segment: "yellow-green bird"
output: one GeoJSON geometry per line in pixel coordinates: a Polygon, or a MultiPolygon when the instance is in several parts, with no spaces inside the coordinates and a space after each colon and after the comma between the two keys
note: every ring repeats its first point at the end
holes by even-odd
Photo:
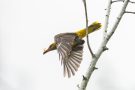
{"type": "MultiPolygon", "coordinates": [[[[82,60],[83,48],[84,41],[83,39],[86,35],[86,29],[83,29],[76,32],[70,33],[62,33],[55,35],[54,40],[54,42],[50,45],[48,49],[44,50],[43,54],[45,54],[50,51],[55,50],[57,50],[59,55],[59,57],[63,66],[64,74],[64,76],[68,75],[68,77],[71,77],[71,75],[75,75],[75,73],[78,69],[82,60]]],[[[95,31],[100,29],[101,27],[101,23],[100,23],[96,21],[97,22],[92,23],[88,28],[88,33],[91,33],[95,31]]]]}

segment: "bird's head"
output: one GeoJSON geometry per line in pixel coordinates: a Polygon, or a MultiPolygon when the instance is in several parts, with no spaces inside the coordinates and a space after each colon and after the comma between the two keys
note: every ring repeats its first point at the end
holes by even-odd
{"type": "Polygon", "coordinates": [[[56,48],[56,43],[54,43],[50,44],[50,45],[45,51],[44,49],[43,55],[50,51],[57,49],[56,48]]]}

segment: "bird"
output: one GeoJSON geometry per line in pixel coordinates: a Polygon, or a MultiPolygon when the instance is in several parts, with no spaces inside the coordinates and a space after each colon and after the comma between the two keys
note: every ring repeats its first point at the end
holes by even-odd
{"type": "MultiPolygon", "coordinates": [[[[74,76],[78,69],[82,61],[83,51],[83,46],[85,42],[83,39],[86,35],[86,28],[83,29],[79,30],[80,31],[65,33],[61,33],[54,36],[54,42],[52,44],[51,43],[47,49],[44,49],[43,54],[43,55],[49,52],[50,51],[57,50],[58,54],[59,54],[59,58],[61,62],[61,63],[63,66],[63,71],[64,77],[67,75],[69,79],[71,76],[74,76]]],[[[90,25],[88,27],[88,34],[89,34],[100,29],[102,25],[97,21],[94,22],[90,25]]]]}

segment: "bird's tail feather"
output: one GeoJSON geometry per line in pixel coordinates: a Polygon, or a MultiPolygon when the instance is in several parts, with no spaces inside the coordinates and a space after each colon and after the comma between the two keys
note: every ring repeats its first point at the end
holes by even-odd
{"type": "MultiPolygon", "coordinates": [[[[88,34],[100,29],[102,25],[100,25],[102,24],[96,21],[94,22],[90,25],[88,27],[88,34]]],[[[76,32],[75,32],[80,38],[84,38],[86,35],[86,29],[81,29],[83,30],[80,30],[76,32]]]]}

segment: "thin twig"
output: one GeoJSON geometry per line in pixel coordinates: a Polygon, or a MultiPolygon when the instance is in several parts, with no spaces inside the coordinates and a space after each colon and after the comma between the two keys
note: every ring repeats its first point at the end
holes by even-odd
{"type": "MultiPolygon", "coordinates": [[[[119,2],[124,2],[124,0],[113,0],[112,3],[119,2]]],[[[135,2],[131,1],[129,1],[130,3],[135,4],[135,2]]]]}
{"type": "Polygon", "coordinates": [[[84,7],[85,11],[85,15],[86,25],[86,33],[87,45],[90,52],[93,58],[95,56],[90,46],[89,42],[88,29],[88,20],[87,7],[86,0],[83,0],[84,7]]]}
{"type": "Polygon", "coordinates": [[[125,11],[125,13],[135,14],[135,12],[125,11]]]}
{"type": "Polygon", "coordinates": [[[104,33],[103,37],[104,38],[106,38],[107,32],[109,21],[110,12],[111,8],[112,0],[109,0],[108,3],[108,5],[106,9],[104,10],[106,10],[105,21],[104,26],[105,24],[104,29],[104,30],[103,35],[104,33]]]}
{"type": "Polygon", "coordinates": [[[135,2],[131,1],[129,1],[130,3],[135,4],[135,2]]]}
{"type": "Polygon", "coordinates": [[[109,40],[111,36],[112,36],[116,29],[119,24],[120,21],[125,12],[126,8],[128,4],[129,0],[125,0],[122,8],[121,11],[118,16],[110,32],[109,34],[108,32],[108,36],[107,39],[109,40]]]}
{"type": "Polygon", "coordinates": [[[119,2],[124,2],[124,0],[116,0],[112,1],[112,3],[119,2]]]}
{"type": "Polygon", "coordinates": [[[109,39],[111,38],[115,31],[117,27],[118,26],[121,19],[124,14],[124,10],[125,11],[128,4],[129,0],[125,0],[121,10],[119,14],[117,19],[113,25],[111,30],[108,34],[106,38],[104,38],[97,52],[95,53],[96,57],[92,57],[92,60],[90,65],[89,66],[87,71],[85,75],[82,76],[84,77],[83,80],[82,79],[81,83],[79,87],[79,90],[86,90],[87,85],[92,74],[94,70],[96,64],[99,58],[104,51],[104,47],[105,49],[107,42],[108,44],[109,39]]]}

